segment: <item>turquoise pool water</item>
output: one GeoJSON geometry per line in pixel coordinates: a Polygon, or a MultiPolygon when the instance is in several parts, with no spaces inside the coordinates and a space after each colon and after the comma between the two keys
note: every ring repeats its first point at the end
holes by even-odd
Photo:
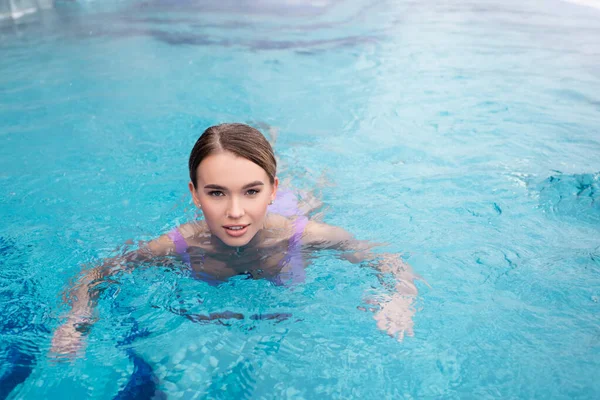
{"type": "Polygon", "coordinates": [[[213,398],[598,398],[600,394],[600,73],[600,9],[561,1],[343,1],[180,2],[57,2],[56,7],[0,26],[0,378],[23,381],[1,396],[19,399],[114,398],[140,367],[128,354],[132,350],[147,363],[162,395],[174,399],[213,398]],[[321,215],[326,222],[346,228],[358,238],[387,243],[385,251],[401,253],[432,286],[420,285],[414,335],[400,343],[379,331],[371,313],[358,310],[368,295],[385,292],[370,270],[341,261],[328,252],[312,256],[305,283],[292,289],[240,278],[216,288],[166,268],[146,268],[121,277],[105,291],[98,307],[101,319],[88,336],[86,355],[70,363],[54,363],[48,356],[51,334],[66,310],[61,295],[79,270],[121,250],[125,241],[150,239],[193,217],[187,192],[187,156],[197,137],[207,126],[223,121],[252,121],[277,130],[276,150],[282,164],[281,175],[294,189],[316,190],[325,205],[321,215]],[[175,312],[183,308],[200,313],[228,310],[247,314],[279,312],[293,314],[287,321],[230,321],[227,325],[195,323],[175,312]]]}

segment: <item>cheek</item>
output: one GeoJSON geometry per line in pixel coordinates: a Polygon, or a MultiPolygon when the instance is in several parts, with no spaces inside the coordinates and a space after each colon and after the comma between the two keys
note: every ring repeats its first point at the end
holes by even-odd
{"type": "Polygon", "coordinates": [[[207,222],[210,222],[215,219],[218,215],[222,213],[221,207],[213,202],[207,201],[202,201],[201,199],[201,208],[204,216],[207,222]]]}
{"type": "Polygon", "coordinates": [[[268,208],[268,201],[256,201],[248,208],[252,210],[252,214],[257,217],[260,217],[266,215],[268,208]]]}

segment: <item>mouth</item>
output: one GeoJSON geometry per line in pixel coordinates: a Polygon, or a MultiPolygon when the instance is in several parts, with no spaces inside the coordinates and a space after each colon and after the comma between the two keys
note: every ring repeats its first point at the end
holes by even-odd
{"type": "Polygon", "coordinates": [[[232,237],[239,237],[243,235],[247,232],[249,225],[250,224],[246,225],[229,225],[223,226],[223,227],[228,235],[232,237]]]}

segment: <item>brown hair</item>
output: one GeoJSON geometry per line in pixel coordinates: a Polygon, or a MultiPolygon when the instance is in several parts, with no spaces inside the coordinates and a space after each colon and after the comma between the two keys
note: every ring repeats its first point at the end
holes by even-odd
{"type": "Polygon", "coordinates": [[[276,172],[276,162],[273,150],[270,144],[260,131],[247,125],[239,123],[229,123],[212,126],[206,129],[196,142],[191,152],[188,163],[191,182],[196,188],[197,173],[197,169],[202,160],[213,153],[227,151],[252,162],[263,168],[269,177],[271,184],[274,183],[276,172]]]}

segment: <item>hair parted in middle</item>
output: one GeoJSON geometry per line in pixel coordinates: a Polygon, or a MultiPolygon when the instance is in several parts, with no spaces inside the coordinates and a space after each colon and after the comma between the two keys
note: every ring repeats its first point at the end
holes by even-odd
{"type": "Polygon", "coordinates": [[[248,160],[258,165],[266,172],[269,177],[270,183],[274,184],[276,173],[276,161],[272,147],[268,141],[260,131],[248,125],[240,123],[225,123],[219,125],[211,126],[205,130],[196,142],[190,154],[188,166],[191,182],[196,188],[197,173],[197,169],[200,163],[207,157],[212,154],[226,151],[248,160]]]}

